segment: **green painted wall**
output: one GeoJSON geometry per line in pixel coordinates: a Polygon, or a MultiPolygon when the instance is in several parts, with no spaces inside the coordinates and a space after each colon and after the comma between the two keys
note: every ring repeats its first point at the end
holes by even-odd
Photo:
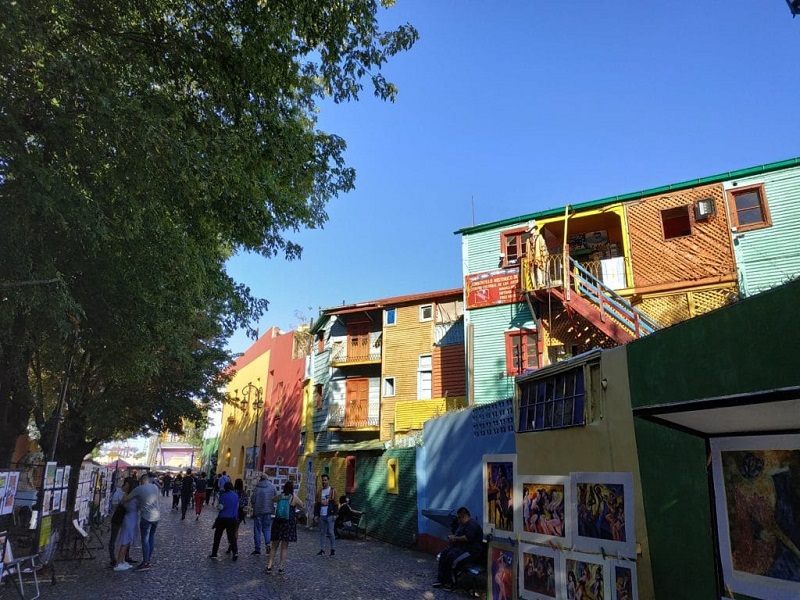
{"type": "MultiPolygon", "coordinates": [[[[785,387],[800,386],[800,370],[797,366],[800,352],[800,319],[796,314],[800,299],[800,279],[667,329],[627,345],[632,407],[642,407],[736,394],[743,394],[785,387]]],[[[705,440],[636,418],[635,426],[656,598],[718,598],[715,550],[716,538],[705,440]]]]}
{"type": "Polygon", "coordinates": [[[356,452],[356,491],[349,495],[354,509],[366,511],[368,535],[401,547],[411,547],[416,544],[418,529],[417,505],[416,453],[414,448],[390,449],[384,452],[356,452]],[[387,492],[387,461],[394,458],[398,460],[399,472],[399,494],[391,494],[387,492]]]}

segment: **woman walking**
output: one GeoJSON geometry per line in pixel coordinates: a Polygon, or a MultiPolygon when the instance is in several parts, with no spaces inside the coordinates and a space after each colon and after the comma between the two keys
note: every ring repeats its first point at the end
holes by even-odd
{"type": "Polygon", "coordinates": [[[214,559],[218,558],[218,551],[223,532],[226,532],[228,541],[233,554],[232,561],[238,560],[238,544],[236,535],[238,524],[237,520],[238,516],[239,496],[233,491],[233,487],[231,483],[227,482],[224,487],[224,491],[220,496],[218,503],[219,514],[214,523],[214,537],[211,555],[208,557],[214,559]]]}
{"type": "Polygon", "coordinates": [[[272,520],[271,535],[272,548],[265,571],[271,574],[273,567],[273,563],[280,547],[280,560],[278,573],[283,574],[285,569],[286,557],[289,542],[297,542],[297,534],[295,508],[303,509],[302,501],[293,493],[293,484],[290,480],[284,484],[281,496],[275,496],[275,503],[288,502],[289,506],[289,519],[282,519],[276,518],[280,512],[276,506],[276,517],[272,520]]]}
{"type": "MultiPolygon", "coordinates": [[[[123,504],[125,511],[125,515],[117,539],[119,546],[117,557],[117,563],[113,571],[124,571],[132,568],[132,561],[128,562],[130,547],[135,538],[136,533],[139,529],[139,511],[137,499],[130,499],[126,501],[123,497],[123,504]]],[[[135,478],[129,477],[122,486],[126,498],[131,492],[138,484],[135,478]]]]}
{"type": "Polygon", "coordinates": [[[203,506],[206,496],[208,483],[205,472],[201,472],[196,482],[195,493],[195,500],[194,505],[196,516],[196,520],[198,520],[203,508],[203,506]]]}

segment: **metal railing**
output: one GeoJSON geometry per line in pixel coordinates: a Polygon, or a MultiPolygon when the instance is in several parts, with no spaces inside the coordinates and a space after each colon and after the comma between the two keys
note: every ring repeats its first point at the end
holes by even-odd
{"type": "Polygon", "coordinates": [[[381,350],[369,347],[364,348],[349,346],[337,346],[332,350],[330,361],[333,363],[348,363],[378,361],[381,361],[381,350]]]}
{"type": "Polygon", "coordinates": [[[357,428],[362,427],[375,427],[379,426],[379,416],[369,417],[358,417],[348,416],[344,407],[337,405],[330,407],[328,414],[328,425],[335,427],[357,428]]]}

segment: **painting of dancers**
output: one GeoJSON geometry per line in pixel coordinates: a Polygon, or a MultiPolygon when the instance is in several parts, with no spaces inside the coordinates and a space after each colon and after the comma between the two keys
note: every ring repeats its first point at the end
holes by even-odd
{"type": "Polygon", "coordinates": [[[516,469],[516,455],[483,455],[483,485],[484,497],[483,524],[484,532],[488,534],[495,534],[499,531],[504,531],[513,534],[515,530],[514,523],[514,481],[516,469]]]}

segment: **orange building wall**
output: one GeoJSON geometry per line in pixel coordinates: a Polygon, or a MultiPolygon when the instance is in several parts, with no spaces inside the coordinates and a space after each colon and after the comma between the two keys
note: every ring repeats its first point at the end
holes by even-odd
{"type": "Polygon", "coordinates": [[[466,396],[465,363],[464,346],[462,344],[434,348],[433,360],[433,387],[432,398],[438,398],[458,396],[466,396]]]}
{"type": "Polygon", "coordinates": [[[735,265],[729,237],[722,185],[711,185],[651,197],[625,205],[630,237],[630,249],[634,282],[637,293],[658,290],[676,284],[709,283],[713,281],[728,281],[736,278],[735,265]],[[689,205],[692,235],[668,240],[663,238],[661,210],[689,205]],[[705,221],[694,221],[694,205],[697,200],[710,197],[714,199],[716,206],[716,215],[705,221]]]}

